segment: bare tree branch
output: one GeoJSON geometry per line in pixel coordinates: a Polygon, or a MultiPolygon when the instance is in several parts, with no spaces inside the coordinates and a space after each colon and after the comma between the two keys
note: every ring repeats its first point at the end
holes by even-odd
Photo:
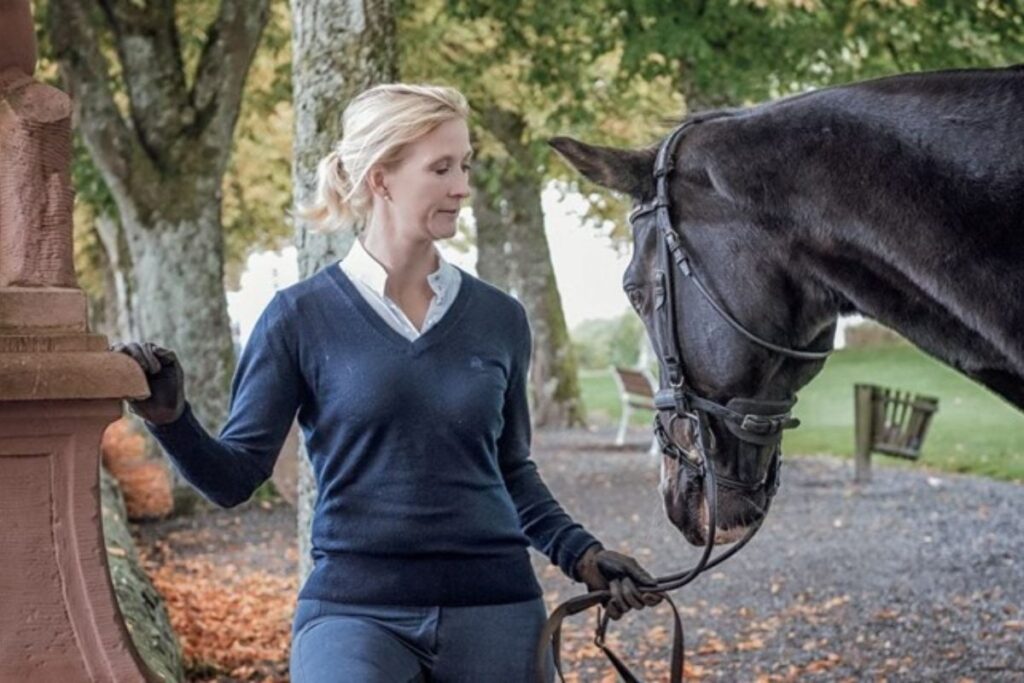
{"type": "Polygon", "coordinates": [[[174,0],[160,0],[146,4],[145,9],[125,0],[98,0],[116,39],[116,45],[131,105],[131,115],[141,144],[155,164],[162,169],[175,166],[174,151],[188,147],[187,141],[181,139],[183,132],[191,127],[194,117],[188,97],[178,31],[175,22],[174,0]]]}
{"type": "Polygon", "coordinates": [[[518,168],[516,173],[535,175],[535,165],[531,157],[529,145],[524,143],[524,135],[526,128],[526,122],[521,114],[502,107],[496,104],[489,102],[485,104],[478,100],[473,103],[473,110],[479,112],[479,118],[481,126],[504,146],[508,155],[514,159],[518,168]]]}
{"type": "Polygon", "coordinates": [[[139,23],[147,18],[146,8],[123,0],[95,0],[104,12],[111,27],[116,31],[121,24],[128,24],[139,23]]]}
{"type": "Polygon", "coordinates": [[[196,126],[202,145],[215,153],[216,165],[221,172],[225,168],[231,148],[222,144],[223,139],[230,139],[240,109],[244,83],[263,30],[269,18],[269,0],[222,0],[218,16],[207,31],[207,40],[201,56],[191,96],[191,101],[197,113],[196,126]]]}
{"type": "Polygon", "coordinates": [[[101,51],[97,27],[98,18],[92,16],[79,0],[49,0],[48,27],[55,56],[59,64],[65,85],[73,100],[78,127],[108,185],[124,187],[130,184],[131,173],[130,160],[136,158],[134,135],[115,104],[110,85],[109,66],[101,51]]]}

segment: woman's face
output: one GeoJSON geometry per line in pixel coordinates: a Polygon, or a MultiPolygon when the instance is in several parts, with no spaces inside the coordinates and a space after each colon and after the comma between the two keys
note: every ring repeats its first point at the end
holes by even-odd
{"type": "Polygon", "coordinates": [[[437,240],[452,237],[456,232],[458,215],[463,201],[470,193],[469,181],[470,161],[472,154],[467,123],[460,119],[451,119],[407,146],[401,160],[393,167],[383,172],[382,182],[391,198],[389,201],[379,196],[375,197],[375,203],[383,201],[383,207],[395,228],[409,238],[437,240]]]}

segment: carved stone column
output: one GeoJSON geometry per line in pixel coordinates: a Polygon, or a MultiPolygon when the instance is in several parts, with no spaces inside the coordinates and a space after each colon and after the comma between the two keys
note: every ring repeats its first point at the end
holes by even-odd
{"type": "Polygon", "coordinates": [[[0,627],[0,681],[117,682],[158,680],[140,659],[120,613],[109,574],[102,527],[99,478],[101,434],[107,425],[121,415],[121,398],[148,396],[147,384],[139,366],[126,356],[109,352],[106,337],[88,332],[85,296],[77,286],[72,262],[71,109],[67,95],[34,80],[35,48],[29,0],[0,0],[0,339],[0,627]]]}

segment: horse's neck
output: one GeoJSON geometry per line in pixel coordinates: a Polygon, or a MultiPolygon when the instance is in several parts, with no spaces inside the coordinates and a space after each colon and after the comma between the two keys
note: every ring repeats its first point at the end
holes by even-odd
{"type": "Polygon", "coordinates": [[[814,277],[853,308],[893,328],[936,357],[967,374],[1024,409],[1024,160],[1019,151],[1024,145],[1024,71],[1003,70],[988,72],[956,72],[891,79],[823,93],[818,106],[811,97],[795,107],[809,120],[834,131],[817,150],[809,152],[821,174],[812,180],[813,192],[797,190],[802,203],[793,202],[791,217],[808,252],[814,277]]]}
{"type": "Polygon", "coordinates": [[[1024,292],[1024,226],[1018,232],[1015,251],[1003,240],[986,240],[983,226],[973,235],[955,235],[943,227],[917,226],[918,233],[912,236],[885,234],[886,227],[859,225],[854,239],[843,239],[843,248],[819,246],[810,250],[815,277],[852,308],[891,327],[940,360],[967,374],[1024,410],[1024,305],[1020,297],[1024,292]]]}

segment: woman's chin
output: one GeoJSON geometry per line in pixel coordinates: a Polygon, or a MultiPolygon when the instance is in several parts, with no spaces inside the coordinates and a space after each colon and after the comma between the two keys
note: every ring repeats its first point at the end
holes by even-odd
{"type": "Polygon", "coordinates": [[[458,230],[457,214],[454,218],[448,218],[449,214],[439,214],[431,223],[431,227],[430,232],[434,239],[448,239],[456,235],[458,230]]]}

